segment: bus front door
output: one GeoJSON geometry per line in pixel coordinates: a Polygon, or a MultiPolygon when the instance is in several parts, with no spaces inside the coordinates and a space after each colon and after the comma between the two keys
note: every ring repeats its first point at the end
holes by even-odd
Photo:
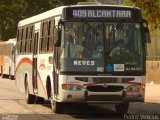
{"type": "Polygon", "coordinates": [[[38,88],[37,73],[37,60],[38,46],[39,32],[35,32],[34,37],[34,43],[33,48],[34,46],[33,51],[33,63],[32,72],[32,76],[33,90],[34,94],[38,94],[38,88]]]}
{"type": "Polygon", "coordinates": [[[59,76],[58,78],[59,71],[58,73],[60,66],[59,60],[60,62],[59,58],[60,60],[60,49],[56,47],[54,50],[54,55],[53,59],[54,57],[53,71],[53,77],[54,91],[54,96],[57,96],[59,94],[58,91],[59,87],[58,89],[59,84],[58,86],[59,80],[59,76]]]}

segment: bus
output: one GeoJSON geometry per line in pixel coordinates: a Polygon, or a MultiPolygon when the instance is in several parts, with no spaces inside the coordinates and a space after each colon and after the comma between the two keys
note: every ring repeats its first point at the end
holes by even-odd
{"type": "Polygon", "coordinates": [[[14,72],[15,68],[15,57],[16,53],[15,52],[16,38],[13,38],[9,39],[10,40],[4,42],[0,42],[0,71],[2,78],[10,78],[12,81],[15,77],[15,70],[14,72]]]}
{"type": "Polygon", "coordinates": [[[51,101],[51,107],[53,112],[62,114],[65,104],[74,103],[107,103],[115,105],[115,109],[117,112],[122,114],[127,112],[130,102],[144,102],[146,66],[145,64],[146,60],[146,43],[149,42],[149,31],[147,25],[147,21],[142,18],[141,10],[137,7],[113,5],[106,5],[94,3],[80,3],[76,5],[61,6],[37,15],[23,20],[18,23],[17,40],[16,74],[16,83],[20,90],[25,92],[26,101],[29,105],[38,102],[43,103],[43,101],[47,99],[51,101]],[[123,49],[117,53],[111,56],[111,51],[118,43],[119,39],[124,42],[126,49],[123,49]]]}

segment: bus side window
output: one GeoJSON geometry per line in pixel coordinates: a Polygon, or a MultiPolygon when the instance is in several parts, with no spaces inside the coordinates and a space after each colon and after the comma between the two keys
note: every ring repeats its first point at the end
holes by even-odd
{"type": "Polygon", "coordinates": [[[22,48],[21,46],[22,51],[20,52],[25,53],[26,49],[25,51],[26,39],[26,28],[23,28],[23,32],[22,43],[22,48]]]}
{"type": "Polygon", "coordinates": [[[25,40],[25,53],[28,53],[28,28],[29,30],[28,26],[26,29],[25,40]]]}
{"type": "Polygon", "coordinates": [[[19,42],[20,44],[20,29],[18,29],[17,34],[17,52],[19,53],[20,46],[19,42]]]}
{"type": "Polygon", "coordinates": [[[31,26],[30,29],[31,29],[30,32],[30,46],[29,44],[30,48],[29,46],[30,50],[30,53],[34,52],[33,51],[33,44],[32,46],[34,36],[32,35],[34,35],[34,31],[32,30],[34,30],[34,26],[31,26]]]}
{"type": "Polygon", "coordinates": [[[27,36],[26,41],[26,53],[29,53],[29,42],[30,42],[29,40],[30,28],[31,27],[27,27],[27,31],[26,38],[27,36]]]}
{"type": "Polygon", "coordinates": [[[22,46],[23,48],[22,44],[23,40],[22,42],[23,38],[23,29],[21,30],[20,41],[20,51],[18,52],[22,53],[22,46]]]}
{"type": "Polygon", "coordinates": [[[52,51],[53,51],[53,46],[54,32],[54,26],[55,22],[56,21],[53,20],[49,21],[49,34],[48,38],[49,40],[47,46],[49,52],[52,51]]]}
{"type": "Polygon", "coordinates": [[[42,52],[46,52],[47,51],[47,47],[48,35],[48,22],[46,20],[44,23],[43,36],[42,35],[43,39],[43,40],[41,44],[42,44],[42,52]]]}
{"type": "Polygon", "coordinates": [[[47,53],[49,51],[49,47],[50,37],[51,32],[50,34],[51,25],[51,21],[48,21],[48,26],[47,30],[48,32],[47,39],[46,43],[47,41],[46,46],[47,44],[46,48],[47,46],[47,53]]]}
{"type": "Polygon", "coordinates": [[[41,26],[41,30],[40,33],[41,31],[40,43],[39,47],[39,51],[42,52],[42,48],[44,39],[44,22],[42,22],[41,26]]]}

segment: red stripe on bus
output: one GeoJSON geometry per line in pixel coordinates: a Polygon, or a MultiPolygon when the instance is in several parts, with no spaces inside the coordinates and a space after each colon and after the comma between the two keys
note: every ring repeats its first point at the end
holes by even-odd
{"type": "Polygon", "coordinates": [[[17,70],[21,64],[26,63],[24,62],[31,64],[32,66],[32,60],[31,60],[28,58],[23,58],[18,64],[15,71],[17,71],[17,70]]]}
{"type": "Polygon", "coordinates": [[[133,84],[144,85],[144,83],[136,82],[113,82],[111,83],[87,83],[83,85],[86,86],[91,86],[89,85],[93,86],[91,85],[102,84],[133,84]]]}
{"type": "MultiPolygon", "coordinates": [[[[32,67],[32,62],[33,64],[32,60],[31,60],[28,58],[23,58],[18,64],[15,71],[17,72],[18,69],[22,64],[27,63],[29,63],[32,67]]],[[[40,75],[38,71],[37,70],[37,74],[40,79],[40,83],[42,84],[43,88],[45,94],[47,94],[44,86],[40,75]]]]}

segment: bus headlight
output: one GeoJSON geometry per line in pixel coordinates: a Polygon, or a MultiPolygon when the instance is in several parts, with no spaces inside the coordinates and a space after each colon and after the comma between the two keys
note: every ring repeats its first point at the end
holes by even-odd
{"type": "Polygon", "coordinates": [[[62,89],[66,90],[77,91],[81,91],[83,88],[83,86],[76,84],[62,84],[62,89]]]}

